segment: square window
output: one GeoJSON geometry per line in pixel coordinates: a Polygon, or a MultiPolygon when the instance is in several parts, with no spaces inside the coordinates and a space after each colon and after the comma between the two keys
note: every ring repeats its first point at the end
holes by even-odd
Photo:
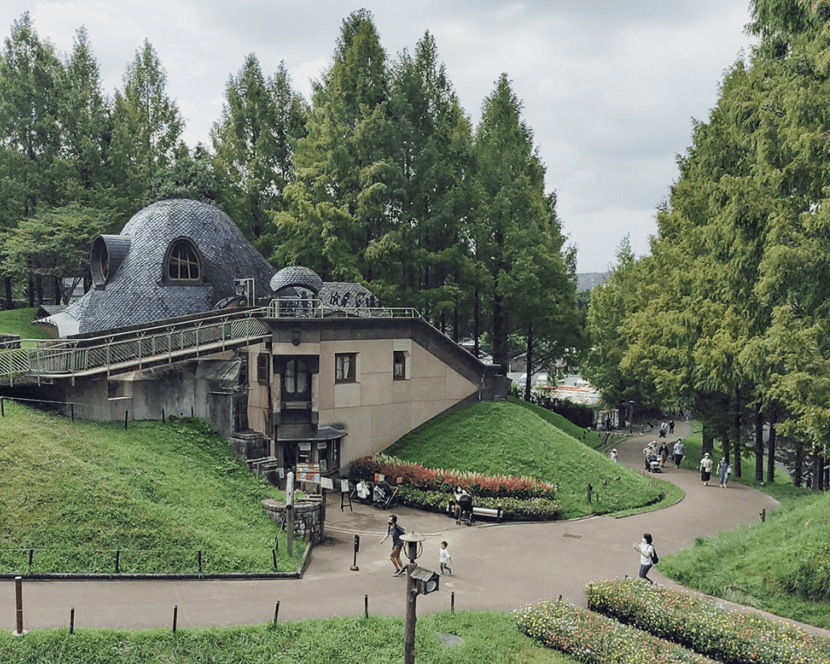
{"type": "Polygon", "coordinates": [[[257,357],[257,379],[260,384],[267,384],[269,381],[269,353],[259,353],[257,357]]]}
{"type": "Polygon", "coordinates": [[[393,351],[393,380],[406,380],[406,351],[393,351]]]}
{"type": "Polygon", "coordinates": [[[341,353],[335,355],[335,383],[351,383],[356,382],[356,353],[341,353]]]}

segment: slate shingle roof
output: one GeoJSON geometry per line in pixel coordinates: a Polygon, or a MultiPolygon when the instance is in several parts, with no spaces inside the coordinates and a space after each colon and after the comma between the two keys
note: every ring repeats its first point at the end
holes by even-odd
{"type": "Polygon", "coordinates": [[[208,311],[221,299],[234,295],[234,278],[254,278],[257,299],[270,297],[269,282],[275,270],[247,241],[233,221],[217,207],[191,200],[176,199],[158,202],[138,212],[126,225],[120,235],[130,237],[129,250],[102,288],[94,288],[64,311],[60,320],[50,321],[58,325],[61,336],[112,329],[208,311]],[[178,238],[189,238],[197,248],[202,258],[202,283],[191,285],[164,284],[163,280],[165,256],[170,244],[178,238]],[[77,329],[73,330],[68,317],[77,322],[77,329]]]}

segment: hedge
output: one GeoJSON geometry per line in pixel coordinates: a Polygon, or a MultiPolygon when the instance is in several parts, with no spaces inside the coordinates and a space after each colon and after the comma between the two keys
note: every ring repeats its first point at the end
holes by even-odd
{"type": "Polygon", "coordinates": [[[594,581],[584,588],[589,608],[632,626],[649,631],[652,635],[670,640],[727,664],[742,664],[749,662],[760,664],[814,664],[818,662],[830,662],[830,640],[812,635],[796,627],[766,619],[757,613],[729,611],[714,601],[642,582],[636,579],[594,581]]]}
{"type": "MultiPolygon", "coordinates": [[[[475,506],[496,509],[501,506],[503,513],[503,519],[508,520],[555,520],[561,518],[561,506],[557,501],[545,498],[536,498],[526,499],[482,497],[475,496],[475,506]]],[[[402,485],[399,489],[399,496],[403,504],[420,509],[438,512],[445,512],[448,504],[455,501],[452,493],[447,492],[425,491],[402,485]]]]}
{"type": "Polygon", "coordinates": [[[549,647],[561,651],[577,661],[587,664],[714,664],[713,660],[685,649],[678,645],[656,637],[603,616],[574,606],[565,602],[553,600],[542,600],[514,611],[517,626],[522,632],[549,647]]]}
{"type": "Polygon", "coordinates": [[[350,463],[349,479],[356,483],[362,480],[372,481],[376,473],[381,473],[390,478],[402,478],[401,485],[426,491],[453,492],[455,487],[459,485],[477,498],[539,498],[554,499],[557,486],[544,482],[532,477],[520,477],[507,475],[489,476],[473,472],[428,468],[417,463],[404,461],[387,455],[377,454],[356,459],[350,463]]]}

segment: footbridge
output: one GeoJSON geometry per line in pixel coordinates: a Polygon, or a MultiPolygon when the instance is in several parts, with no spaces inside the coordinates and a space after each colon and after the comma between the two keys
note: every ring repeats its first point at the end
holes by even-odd
{"type": "Polygon", "coordinates": [[[356,308],[329,306],[318,300],[273,300],[267,307],[214,311],[181,319],[173,319],[101,335],[49,340],[22,340],[13,347],[0,350],[0,383],[11,384],[20,379],[50,382],[59,379],[73,379],[100,374],[117,374],[193,358],[257,343],[271,336],[271,329],[264,319],[292,319],[334,316],[420,318],[420,314],[412,308],[356,308]]]}

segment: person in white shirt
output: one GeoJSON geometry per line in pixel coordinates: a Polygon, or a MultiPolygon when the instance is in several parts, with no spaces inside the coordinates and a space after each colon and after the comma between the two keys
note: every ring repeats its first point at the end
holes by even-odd
{"type": "Polygon", "coordinates": [[[711,474],[713,463],[712,459],[710,457],[709,453],[705,453],[700,465],[701,476],[701,480],[704,484],[704,486],[708,486],[708,483],[711,478],[711,474]]]}
{"type": "Polygon", "coordinates": [[[653,565],[653,558],[654,548],[652,544],[653,540],[651,533],[644,533],[642,541],[638,544],[634,543],[634,548],[640,555],[640,564],[639,577],[653,584],[653,581],[647,577],[649,571],[653,565]]]}
{"type": "Polygon", "coordinates": [[[612,462],[617,463],[618,461],[618,454],[616,448],[613,448],[609,454],[609,458],[612,462]]]}

